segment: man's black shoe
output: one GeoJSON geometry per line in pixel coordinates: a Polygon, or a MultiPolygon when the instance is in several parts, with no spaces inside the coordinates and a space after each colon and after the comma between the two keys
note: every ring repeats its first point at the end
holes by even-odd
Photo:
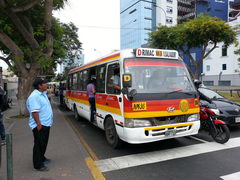
{"type": "Polygon", "coordinates": [[[49,171],[49,169],[45,166],[40,167],[42,168],[38,168],[35,170],[43,172],[49,171]]]}
{"type": "Polygon", "coordinates": [[[43,162],[44,164],[48,164],[52,161],[51,160],[46,158],[43,162]]]}

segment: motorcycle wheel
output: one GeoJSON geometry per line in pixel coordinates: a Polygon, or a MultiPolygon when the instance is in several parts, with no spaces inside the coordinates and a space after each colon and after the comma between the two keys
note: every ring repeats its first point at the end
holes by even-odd
{"type": "Polygon", "coordinates": [[[229,140],[230,136],[230,132],[228,126],[225,124],[215,124],[216,132],[213,128],[210,133],[214,140],[219,143],[222,144],[226,143],[229,140]]]}

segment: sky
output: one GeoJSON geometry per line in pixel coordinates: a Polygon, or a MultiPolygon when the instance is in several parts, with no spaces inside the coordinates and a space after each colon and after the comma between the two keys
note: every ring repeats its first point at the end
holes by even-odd
{"type": "MultiPolygon", "coordinates": [[[[72,22],[79,28],[78,33],[80,42],[82,42],[83,53],[85,54],[85,63],[90,62],[102,56],[106,55],[110,53],[114,50],[120,50],[120,0],[68,0],[68,3],[66,3],[64,9],[59,11],[55,11],[53,15],[58,18],[59,18],[61,22],[67,23],[72,22]]],[[[0,64],[5,70],[8,66],[0,60],[0,64]]]]}
{"type": "Polygon", "coordinates": [[[78,33],[80,42],[82,42],[82,48],[84,49],[85,59],[85,63],[90,62],[102,56],[106,55],[110,53],[114,50],[120,50],[120,0],[70,0],[65,6],[64,10],[61,10],[54,13],[54,16],[59,18],[61,22],[67,23],[72,22],[79,28],[78,33]]]}

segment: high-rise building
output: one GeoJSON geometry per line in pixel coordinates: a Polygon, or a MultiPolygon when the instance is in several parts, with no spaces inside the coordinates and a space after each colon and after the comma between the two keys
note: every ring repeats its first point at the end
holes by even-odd
{"type": "Polygon", "coordinates": [[[135,48],[140,47],[146,45],[149,36],[148,34],[155,30],[156,30],[156,26],[160,25],[173,26],[189,19],[194,18],[200,13],[204,13],[208,14],[213,17],[218,17],[225,21],[228,21],[228,16],[229,0],[121,0],[120,13],[120,19],[121,29],[120,33],[121,45],[121,49],[130,48],[135,48]]]}
{"type": "Polygon", "coordinates": [[[140,47],[147,43],[148,39],[148,34],[155,30],[157,25],[163,25],[172,26],[177,24],[177,1],[175,0],[121,0],[120,12],[121,36],[121,49],[130,48],[135,48],[140,47]]]}
{"type": "Polygon", "coordinates": [[[184,22],[185,21],[189,19],[192,19],[196,17],[196,0],[178,0],[178,23],[184,22]]]}

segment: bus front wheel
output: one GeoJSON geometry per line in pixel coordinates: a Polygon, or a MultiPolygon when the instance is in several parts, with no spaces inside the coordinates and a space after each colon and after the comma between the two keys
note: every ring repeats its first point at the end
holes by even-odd
{"type": "Polygon", "coordinates": [[[122,146],[123,142],[118,136],[116,130],[114,122],[112,118],[113,117],[108,117],[106,120],[104,127],[105,127],[105,133],[106,139],[109,145],[115,149],[120,148],[122,146]]]}

